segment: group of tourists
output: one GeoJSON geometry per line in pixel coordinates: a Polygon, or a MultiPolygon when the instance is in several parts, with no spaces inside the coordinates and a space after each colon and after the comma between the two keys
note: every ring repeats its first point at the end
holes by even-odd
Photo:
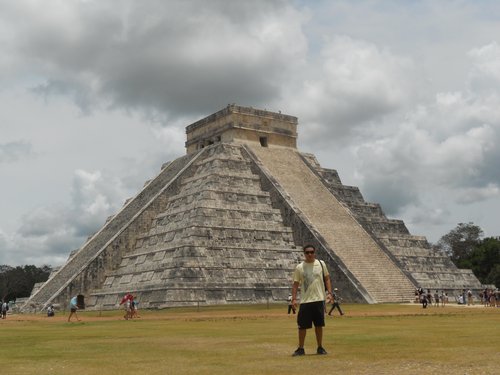
{"type": "Polygon", "coordinates": [[[437,289],[433,294],[430,288],[425,291],[422,287],[418,287],[415,291],[415,303],[421,303],[423,308],[426,308],[432,306],[438,307],[439,306],[444,307],[448,304],[449,300],[447,292],[446,293],[443,289],[440,293],[437,289]]]}
{"type": "MultiPolygon", "coordinates": [[[[125,294],[120,303],[120,306],[123,305],[125,310],[124,318],[127,320],[139,317],[138,312],[138,304],[133,295],[129,293],[125,294]]],[[[79,308],[77,295],[71,298],[69,306],[70,310],[70,314],[68,318],[69,323],[74,316],[77,321],[81,321],[77,314],[79,308]]],[[[53,316],[54,312],[52,304],[47,310],[48,316],[53,316]],[[51,315],[49,315],[49,309],[51,309],[51,315]]]]}
{"type": "MultiPolygon", "coordinates": [[[[448,294],[443,290],[439,293],[437,289],[434,293],[428,288],[426,292],[423,288],[419,287],[415,291],[415,302],[422,304],[423,308],[427,308],[429,306],[440,306],[444,307],[448,302],[448,294]]],[[[484,290],[479,293],[479,300],[484,306],[499,307],[500,294],[498,289],[485,288],[484,290]]],[[[471,289],[462,289],[461,293],[454,296],[455,300],[457,304],[470,306],[474,305],[475,295],[471,289]]]]}
{"type": "MultiPolygon", "coordinates": [[[[500,293],[498,289],[486,288],[478,294],[479,298],[479,302],[486,307],[499,307],[499,302],[500,293]]],[[[469,288],[467,291],[463,289],[461,294],[456,297],[458,304],[462,304],[470,306],[470,305],[474,305],[474,294],[469,288]]]]}
{"type": "Polygon", "coordinates": [[[500,307],[500,293],[499,289],[497,289],[485,288],[479,295],[482,304],[486,307],[500,307]]]}
{"type": "Polygon", "coordinates": [[[126,321],[127,320],[139,317],[138,314],[138,304],[135,300],[134,296],[132,294],[128,293],[121,299],[120,305],[124,305],[125,313],[124,317],[126,321]]]}

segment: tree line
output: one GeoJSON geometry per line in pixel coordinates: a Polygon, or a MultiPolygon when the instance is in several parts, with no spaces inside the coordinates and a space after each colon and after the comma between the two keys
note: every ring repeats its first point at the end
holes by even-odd
{"type": "Polygon", "coordinates": [[[440,238],[440,239],[434,246],[435,249],[444,253],[449,256],[455,265],[459,268],[464,268],[471,269],[475,275],[482,284],[493,284],[500,288],[500,237],[495,238],[493,237],[483,238],[484,232],[480,227],[470,222],[468,223],[460,223],[448,233],[440,238]]]}
{"type": "Polygon", "coordinates": [[[6,265],[0,265],[0,299],[6,301],[16,300],[16,298],[29,297],[35,283],[46,281],[50,275],[51,267],[47,265],[41,267],[37,267],[33,265],[29,265],[13,267],[6,265]]]}

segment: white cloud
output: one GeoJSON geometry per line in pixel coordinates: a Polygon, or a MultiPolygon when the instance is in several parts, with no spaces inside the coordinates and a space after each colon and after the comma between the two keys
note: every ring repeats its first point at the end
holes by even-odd
{"type": "Polygon", "coordinates": [[[457,223],[478,220],[494,236],[495,218],[476,208],[486,206],[497,207],[500,182],[500,171],[498,167],[500,134],[500,86],[479,87],[470,84],[472,75],[477,82],[494,82],[496,78],[492,71],[483,67],[483,51],[492,49],[490,45],[472,50],[482,56],[470,67],[470,74],[464,75],[460,91],[437,92],[432,100],[416,102],[413,107],[408,107],[406,112],[390,118],[377,121],[377,126],[362,128],[359,134],[362,142],[355,144],[344,144],[345,149],[350,150],[356,163],[354,172],[362,191],[367,199],[381,204],[386,213],[393,217],[405,217],[407,225],[418,233],[430,235],[436,241],[436,232],[440,229],[442,235],[454,227],[457,223]]]}
{"type": "Polygon", "coordinates": [[[468,56],[472,59],[474,66],[469,75],[469,81],[468,83],[473,90],[494,90],[498,95],[498,86],[500,83],[500,45],[495,41],[494,41],[486,45],[470,50],[468,56]]]}
{"type": "Polygon", "coordinates": [[[474,188],[467,188],[459,189],[459,196],[457,200],[460,203],[465,204],[469,204],[485,200],[492,198],[500,198],[500,188],[498,184],[490,183],[484,187],[474,188]]]}
{"type": "Polygon", "coordinates": [[[122,197],[127,196],[120,181],[106,176],[99,171],[90,172],[78,169],[74,174],[71,204],[67,206],[59,205],[55,207],[39,207],[23,217],[22,224],[14,235],[9,240],[4,242],[7,252],[39,264],[46,262],[53,264],[58,264],[65,261],[70,251],[81,246],[89,234],[96,232],[104,223],[106,217],[117,212],[123,203],[122,197]]]}
{"type": "Polygon", "coordinates": [[[384,117],[405,107],[416,94],[413,81],[414,71],[413,62],[408,58],[395,55],[388,50],[381,49],[372,43],[338,35],[325,42],[319,56],[309,67],[303,78],[302,86],[293,91],[293,96],[287,98],[301,115],[301,122],[307,124],[306,142],[340,142],[347,137],[353,137],[369,123],[380,120],[384,117]]]}
{"type": "Polygon", "coordinates": [[[19,61],[26,61],[31,70],[36,62],[36,92],[48,96],[55,94],[69,96],[85,113],[89,113],[96,107],[108,106],[144,112],[160,112],[176,116],[191,112],[202,114],[209,113],[231,102],[236,102],[263,106],[280,96],[281,81],[287,79],[290,67],[305,56],[307,44],[301,28],[307,17],[286,2],[241,2],[163,1],[129,2],[117,8],[112,1],[77,3],[70,2],[24,3],[5,7],[5,21],[24,19],[23,23],[16,27],[19,34],[10,46],[19,61]]]}

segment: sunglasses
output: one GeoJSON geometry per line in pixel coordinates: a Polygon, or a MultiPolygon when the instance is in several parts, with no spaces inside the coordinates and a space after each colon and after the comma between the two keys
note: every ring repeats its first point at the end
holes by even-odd
{"type": "Polygon", "coordinates": [[[314,251],[304,251],[305,254],[313,254],[316,252],[314,251]]]}

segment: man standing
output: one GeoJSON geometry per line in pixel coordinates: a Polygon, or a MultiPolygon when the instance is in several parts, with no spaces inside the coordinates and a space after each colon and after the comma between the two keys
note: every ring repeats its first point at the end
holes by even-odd
{"type": "Polygon", "coordinates": [[[471,290],[469,289],[468,288],[467,295],[467,305],[474,305],[473,298],[473,294],[471,290]]]}
{"type": "Polygon", "coordinates": [[[331,285],[329,273],[324,263],[315,259],[315,247],[311,245],[306,245],[303,249],[305,260],[296,267],[293,277],[292,296],[292,304],[295,308],[297,304],[297,292],[300,285],[301,291],[301,300],[297,318],[299,346],[292,356],[300,356],[305,354],[304,346],[307,329],[311,328],[314,322],[317,345],[317,354],[328,354],[322,345],[323,328],[325,324],[324,316],[325,308],[325,300],[329,301],[331,293],[331,285]],[[325,285],[328,293],[325,297],[325,285]]]}

